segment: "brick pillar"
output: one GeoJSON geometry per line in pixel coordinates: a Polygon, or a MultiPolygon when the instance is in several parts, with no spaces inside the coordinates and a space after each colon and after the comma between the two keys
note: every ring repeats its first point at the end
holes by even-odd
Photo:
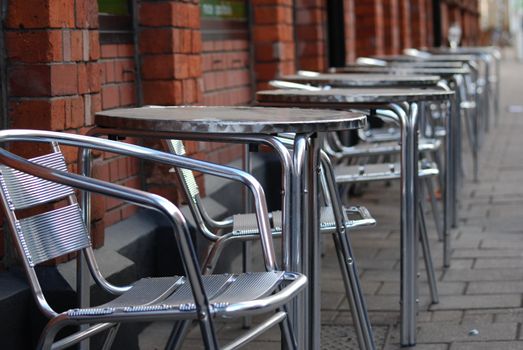
{"type": "MultiPolygon", "coordinates": [[[[143,100],[144,104],[169,105],[184,105],[199,104],[203,101],[202,44],[200,28],[200,13],[199,0],[182,1],[174,0],[157,1],[153,0],[142,0],[139,5],[139,23],[140,27],[139,38],[143,100]]],[[[169,175],[168,167],[156,165],[145,168],[147,189],[176,202],[178,197],[176,188],[173,184],[174,177],[169,175]]],[[[186,142],[188,153],[193,155],[198,149],[198,144],[194,142],[186,142]]],[[[198,176],[198,181],[203,191],[203,176],[198,176]]],[[[164,147],[158,143],[148,143],[152,147],[164,147]]]]}
{"type": "Polygon", "coordinates": [[[434,45],[434,38],[433,17],[433,7],[432,0],[425,0],[426,15],[426,19],[427,19],[425,24],[426,32],[426,43],[427,47],[433,47],[434,45]]]}
{"type": "Polygon", "coordinates": [[[411,20],[410,15],[410,4],[409,0],[400,0],[400,45],[401,49],[408,48],[412,47],[411,20]]]}
{"type": "Polygon", "coordinates": [[[388,14],[384,18],[384,44],[385,54],[393,55],[400,53],[400,23],[399,8],[399,4],[398,0],[383,0],[384,13],[388,14]]]}
{"type": "Polygon", "coordinates": [[[201,54],[200,11],[198,0],[187,2],[167,0],[168,1],[144,1],[140,2],[139,19],[140,27],[139,42],[141,61],[143,96],[144,104],[174,105],[199,103],[202,99],[201,79],[202,75],[201,54]]]}
{"type": "Polygon", "coordinates": [[[427,17],[425,0],[413,0],[410,4],[410,13],[412,40],[412,45],[417,48],[423,47],[427,45],[426,36],[427,35],[426,30],[427,17]]]}
{"type": "Polygon", "coordinates": [[[295,47],[293,33],[293,27],[292,0],[253,0],[251,3],[254,16],[253,31],[253,35],[252,39],[254,47],[255,62],[254,69],[256,76],[256,89],[259,90],[268,88],[267,82],[282,75],[295,73],[295,47]]]}
{"type": "Polygon", "coordinates": [[[356,30],[356,52],[357,56],[382,55],[384,52],[384,42],[383,7],[382,0],[355,0],[356,30]]]}
{"type": "Polygon", "coordinates": [[[344,10],[344,19],[345,41],[346,63],[351,63],[355,61],[356,57],[356,26],[355,7],[354,0],[344,0],[343,4],[344,10]]]}
{"type": "MultiPolygon", "coordinates": [[[[8,96],[8,122],[11,128],[25,128],[85,133],[85,128],[93,125],[93,114],[101,109],[100,86],[100,66],[98,62],[100,51],[98,27],[98,9],[96,1],[88,0],[67,1],[63,0],[11,0],[8,4],[8,15],[5,25],[5,33],[7,60],[8,96]]],[[[48,147],[23,147],[19,145],[14,151],[25,156],[35,156],[48,147]]],[[[76,166],[77,152],[64,147],[64,154],[71,169],[76,166]]],[[[98,246],[103,243],[103,237],[93,234],[93,245],[98,246]]]]}
{"type": "Polygon", "coordinates": [[[448,29],[450,25],[449,12],[449,7],[447,3],[443,2],[441,2],[441,32],[442,36],[441,40],[442,46],[448,46],[448,29]]]}
{"type": "Polygon", "coordinates": [[[296,0],[295,4],[296,14],[296,21],[294,29],[296,32],[297,65],[298,69],[321,71],[326,69],[326,16],[325,2],[322,0],[296,0]]]}

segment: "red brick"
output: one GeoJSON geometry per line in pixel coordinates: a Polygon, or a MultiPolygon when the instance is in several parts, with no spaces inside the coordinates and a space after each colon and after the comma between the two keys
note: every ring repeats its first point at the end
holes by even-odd
{"type": "Polygon", "coordinates": [[[71,52],[71,60],[74,61],[79,61],[83,59],[83,38],[82,31],[76,30],[72,30],[74,31],[70,31],[70,38],[71,44],[70,42],[71,52]]]}
{"type": "Polygon", "coordinates": [[[77,64],[56,64],[51,66],[50,72],[51,78],[51,92],[53,96],[63,95],[74,94],[78,93],[78,81],[77,64]]]}
{"type": "Polygon", "coordinates": [[[146,55],[142,56],[142,65],[141,69],[142,77],[147,80],[169,79],[174,78],[174,56],[171,54],[165,54],[163,55],[146,55]]]}
{"type": "Polygon", "coordinates": [[[101,58],[113,58],[118,57],[118,46],[115,44],[104,44],[102,45],[101,46],[101,58]]]}
{"type": "Polygon", "coordinates": [[[106,86],[102,87],[102,108],[103,110],[117,107],[119,106],[119,93],[118,86],[113,85],[111,86],[106,86]]]}
{"type": "Polygon", "coordinates": [[[91,114],[93,115],[97,112],[101,111],[102,110],[101,93],[91,94],[91,114]]]}
{"type": "Polygon", "coordinates": [[[49,23],[51,28],[64,28],[62,27],[71,28],[75,28],[75,19],[74,2],[67,0],[49,0],[49,23]]]}
{"type": "Polygon", "coordinates": [[[192,34],[192,52],[196,54],[200,54],[202,50],[202,41],[201,32],[199,31],[193,31],[192,34]]]}
{"type": "Polygon", "coordinates": [[[178,105],[182,103],[182,90],[180,81],[144,81],[143,83],[144,103],[147,104],[170,105],[178,105]]]}
{"type": "Polygon", "coordinates": [[[106,82],[110,83],[115,81],[115,69],[114,64],[115,66],[115,61],[113,60],[109,60],[101,64],[104,65],[105,74],[106,74],[105,78],[106,82]]]}
{"type": "Polygon", "coordinates": [[[111,226],[120,221],[121,221],[121,212],[119,209],[115,209],[113,210],[107,211],[105,215],[103,220],[103,224],[107,227],[111,226]]]}
{"type": "Polygon", "coordinates": [[[65,129],[73,128],[78,128],[84,125],[85,112],[84,107],[84,102],[81,96],[76,97],[72,98],[66,100],[66,109],[69,108],[69,113],[66,112],[65,129]]]}
{"type": "Polygon", "coordinates": [[[123,207],[121,213],[122,219],[126,219],[136,214],[139,208],[137,206],[133,205],[127,205],[123,207]]]}
{"type": "Polygon", "coordinates": [[[76,27],[81,28],[98,28],[98,5],[97,1],[87,0],[75,0],[76,27]]]}
{"type": "MultiPolygon", "coordinates": [[[[189,29],[180,29],[178,33],[179,33],[179,37],[177,38],[181,41],[180,42],[179,52],[184,53],[191,53],[192,51],[192,41],[193,31],[189,29]]],[[[197,35],[201,35],[198,32],[197,35]]]]}
{"type": "Polygon", "coordinates": [[[118,57],[134,57],[134,45],[132,44],[119,44],[117,47],[117,53],[118,57]]]}
{"type": "Polygon", "coordinates": [[[101,89],[101,76],[102,72],[101,68],[101,64],[96,62],[90,62],[86,64],[87,70],[87,79],[89,92],[93,93],[94,92],[99,92],[101,89]]]}
{"type": "Polygon", "coordinates": [[[90,231],[92,247],[96,249],[101,247],[104,245],[105,233],[105,224],[104,220],[97,220],[93,222],[92,222],[90,231]]]}
{"type": "Polygon", "coordinates": [[[11,120],[11,127],[16,128],[24,128],[48,130],[63,130],[65,126],[65,101],[62,99],[41,99],[37,100],[23,100],[10,102],[9,107],[9,116],[11,120]]]}
{"type": "Polygon", "coordinates": [[[141,2],[139,10],[139,20],[141,25],[148,26],[168,26],[173,24],[172,21],[173,11],[171,2],[141,2]]]}
{"type": "Polygon", "coordinates": [[[191,104],[195,103],[197,98],[197,94],[196,92],[197,86],[195,80],[191,79],[187,79],[182,81],[182,85],[183,101],[184,104],[191,104]]]}
{"type": "Polygon", "coordinates": [[[292,13],[291,8],[284,7],[278,6],[264,6],[255,8],[254,13],[254,22],[257,24],[292,24],[292,13]]]}
{"type": "Polygon", "coordinates": [[[51,75],[50,71],[51,69],[49,65],[21,65],[12,67],[8,70],[9,86],[11,96],[49,96],[51,93],[51,75]]]}
{"type": "Polygon", "coordinates": [[[89,59],[92,60],[98,60],[100,57],[100,49],[99,36],[99,32],[97,31],[89,31],[89,59]]]}
{"type": "Polygon", "coordinates": [[[165,28],[158,29],[145,29],[140,32],[139,42],[140,46],[140,51],[143,53],[164,53],[181,52],[181,33],[179,29],[165,28]]]}
{"type": "Polygon", "coordinates": [[[124,84],[120,84],[119,87],[120,102],[120,106],[131,106],[136,104],[135,92],[134,85],[133,83],[128,83],[124,84]]]}
{"type": "Polygon", "coordinates": [[[62,60],[62,35],[60,31],[51,31],[16,32],[6,32],[5,35],[7,54],[8,58],[15,63],[16,61],[29,63],[42,62],[50,62],[62,60]]]}
{"type": "Polygon", "coordinates": [[[7,28],[49,28],[50,24],[49,17],[49,1],[33,0],[27,1],[8,1],[8,15],[6,19],[7,28]]]}
{"type": "Polygon", "coordinates": [[[292,26],[286,25],[277,24],[275,25],[259,25],[254,28],[254,38],[255,42],[289,41],[289,42],[293,40],[293,33],[292,26]]]}
{"type": "Polygon", "coordinates": [[[78,63],[77,65],[78,79],[78,93],[80,94],[84,94],[88,92],[89,92],[88,78],[87,73],[87,67],[85,63],[78,63]]]}
{"type": "Polygon", "coordinates": [[[188,56],[189,76],[192,77],[200,77],[202,74],[202,67],[201,56],[199,55],[190,55],[192,56],[188,56]]]}
{"type": "Polygon", "coordinates": [[[125,82],[131,82],[135,80],[135,64],[134,60],[130,59],[125,59],[127,60],[123,60],[120,64],[120,66],[122,70],[122,80],[125,82]]]}

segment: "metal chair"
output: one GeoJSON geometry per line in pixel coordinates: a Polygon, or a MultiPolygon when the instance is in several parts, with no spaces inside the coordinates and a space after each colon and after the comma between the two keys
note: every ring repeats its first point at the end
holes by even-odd
{"type": "MultiPolygon", "coordinates": [[[[273,325],[280,324],[287,347],[296,349],[296,343],[284,307],[306,284],[306,276],[277,269],[264,194],[260,185],[252,176],[239,170],[169,154],[125,143],[57,132],[25,130],[2,130],[0,134],[0,143],[16,141],[52,143],[52,153],[26,160],[0,147],[0,196],[4,213],[38,307],[50,320],[41,335],[38,349],[61,349],[108,330],[104,348],[110,347],[120,323],[126,322],[196,320],[199,324],[205,348],[214,350],[219,347],[212,320],[217,317],[230,318],[276,311],[272,316],[223,348],[234,349],[253,339],[273,325]],[[188,167],[195,170],[237,180],[245,184],[253,194],[266,271],[243,274],[228,274],[201,276],[200,268],[184,217],[175,205],[160,196],[80,175],[68,173],[65,161],[58,144],[94,149],[136,157],[178,167],[188,167]],[[86,204],[87,193],[93,192],[113,197],[161,212],[171,224],[187,276],[143,278],[128,286],[116,286],[104,279],[94,255],[88,230],[82,218],[82,211],[75,197],[75,189],[83,190],[82,203],[86,204]],[[96,283],[115,298],[109,302],[96,306],[84,306],[59,313],[48,304],[35,272],[36,265],[72,252],[81,252],[96,283]],[[58,331],[68,325],[84,325],[80,331],[55,341],[58,331]],[[23,211],[24,217],[20,219],[19,212],[23,211]]],[[[82,169],[89,169],[85,163],[82,169]]]]}
{"type": "MultiPolygon", "coordinates": [[[[377,181],[382,181],[399,180],[401,175],[401,167],[399,163],[391,163],[387,164],[346,165],[340,164],[334,168],[336,183],[341,184],[367,183],[377,181]]],[[[437,284],[430,250],[429,243],[425,221],[423,205],[423,185],[420,190],[418,206],[419,228],[419,238],[422,246],[423,254],[432,303],[437,304],[439,300],[437,289],[437,284]]],[[[419,168],[418,175],[423,184],[427,187],[429,193],[433,192],[431,177],[438,177],[439,171],[437,165],[429,161],[425,160],[419,162],[419,168]]],[[[433,203],[433,211],[435,208],[435,203],[433,203]]]]}
{"type": "MultiPolygon", "coordinates": [[[[349,239],[347,235],[348,231],[356,228],[375,225],[376,221],[372,217],[366,208],[358,206],[342,207],[336,187],[329,158],[326,154],[322,152],[321,164],[323,169],[320,176],[324,198],[324,205],[321,209],[320,224],[320,233],[332,234],[334,240],[348,299],[350,303],[356,330],[358,334],[358,340],[362,349],[374,349],[375,347],[370,324],[349,239]]],[[[204,260],[203,273],[211,273],[223,249],[226,245],[234,241],[246,241],[259,239],[259,231],[255,223],[253,214],[237,214],[224,221],[216,221],[208,215],[203,205],[199,194],[199,190],[192,171],[184,169],[174,169],[186,197],[189,206],[199,230],[212,242],[208,253],[204,260]],[[217,235],[216,230],[224,232],[217,235]]],[[[281,210],[270,213],[272,224],[272,234],[279,237],[282,233],[283,224],[281,210]]],[[[165,141],[170,151],[178,155],[186,155],[185,148],[182,141],[170,139],[165,141]]],[[[279,139],[289,147],[294,141],[288,137],[279,139]]]]}

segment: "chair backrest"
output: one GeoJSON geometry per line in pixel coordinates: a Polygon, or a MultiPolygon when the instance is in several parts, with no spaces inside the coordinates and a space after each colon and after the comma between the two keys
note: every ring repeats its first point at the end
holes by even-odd
{"type": "MultiPolygon", "coordinates": [[[[31,268],[40,263],[92,246],[91,245],[90,237],[83,221],[80,208],[76,200],[74,190],[70,187],[45,180],[13,169],[7,166],[0,165],[0,192],[6,216],[21,253],[31,268]],[[29,215],[22,218],[18,217],[21,209],[34,209],[25,214],[29,215]],[[56,208],[52,204],[63,200],[68,203],[56,208]],[[39,209],[37,214],[30,214],[37,209],[39,209]]],[[[59,152],[54,152],[46,155],[30,159],[32,162],[62,171],[68,171],[63,155],[59,152]]]]}
{"type": "MultiPolygon", "coordinates": [[[[197,198],[200,194],[198,186],[194,175],[192,171],[187,169],[180,169],[176,169],[179,175],[179,179],[190,200],[195,204],[197,203],[197,198]]],[[[186,156],[186,151],[183,143],[181,140],[172,139],[164,141],[166,142],[171,153],[182,156],[186,156]]]]}

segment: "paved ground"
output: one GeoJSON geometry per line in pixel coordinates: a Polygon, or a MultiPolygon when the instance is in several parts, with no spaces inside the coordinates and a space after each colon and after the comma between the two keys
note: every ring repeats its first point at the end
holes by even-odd
{"type": "MultiPolygon", "coordinates": [[[[522,91],[523,65],[506,60],[502,70],[502,107],[498,125],[490,130],[481,154],[480,183],[474,183],[466,179],[461,187],[459,228],[452,231],[452,261],[450,269],[442,269],[442,245],[437,241],[434,229],[430,233],[433,254],[437,268],[440,303],[431,306],[424,274],[421,270],[418,344],[415,348],[421,350],[444,350],[523,349],[523,303],[523,175],[523,109],[516,113],[508,113],[508,105],[523,105],[522,91]]],[[[365,190],[364,196],[352,200],[367,206],[380,224],[373,230],[353,232],[352,240],[379,349],[398,349],[399,287],[399,193],[397,184],[388,187],[379,184],[365,190]]],[[[323,322],[322,345],[324,349],[357,349],[351,325],[351,318],[344,292],[332,243],[326,236],[323,264],[322,318],[323,322]]],[[[143,331],[142,344],[143,349],[162,348],[169,331],[169,325],[157,324],[143,331]]],[[[272,349],[279,347],[279,329],[264,335],[247,348],[272,349]]],[[[220,338],[226,340],[237,334],[240,328],[238,322],[218,325],[220,338]]],[[[194,329],[185,343],[186,349],[202,349],[198,329],[194,329]]]]}

